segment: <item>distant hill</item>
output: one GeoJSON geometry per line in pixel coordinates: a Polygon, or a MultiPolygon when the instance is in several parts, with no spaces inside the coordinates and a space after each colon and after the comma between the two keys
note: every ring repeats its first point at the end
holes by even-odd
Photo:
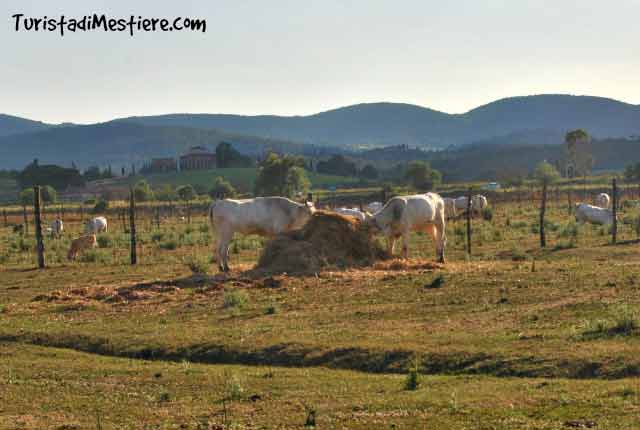
{"type": "Polygon", "coordinates": [[[291,140],[319,145],[328,144],[351,147],[408,144],[414,146],[437,148],[483,141],[494,142],[516,136],[517,143],[527,144],[550,143],[550,137],[557,143],[561,143],[563,134],[569,129],[586,128],[594,137],[627,137],[631,135],[640,135],[640,106],[600,97],[561,95],[538,95],[502,99],[474,109],[464,114],[449,114],[410,104],[384,103],[359,104],[307,116],[248,116],[221,114],[174,114],[125,118],[120,121],[148,124],[220,129],[230,132],[291,140]]]}
{"type": "Polygon", "coordinates": [[[303,153],[314,150],[312,147],[276,139],[267,139],[212,130],[167,126],[153,126],[122,122],[112,122],[92,125],[74,126],[58,126],[31,133],[14,134],[0,137],[0,168],[22,168],[36,157],[43,163],[52,163],[69,167],[73,161],[80,169],[95,164],[102,166],[110,164],[114,167],[129,166],[133,163],[139,165],[153,157],[175,157],[191,146],[199,145],[208,146],[212,151],[220,141],[227,141],[243,153],[255,155],[260,154],[267,150],[282,152],[303,153]]]}
{"type": "Polygon", "coordinates": [[[640,135],[640,106],[600,97],[560,95],[538,95],[503,99],[476,108],[464,114],[450,114],[414,105],[394,103],[375,103],[354,105],[307,116],[249,116],[218,114],[176,114],[124,118],[105,123],[81,126],[70,124],[52,125],[0,114],[0,168],[20,168],[36,157],[44,162],[68,165],[73,161],[80,167],[92,164],[128,165],[161,156],[175,156],[189,146],[198,145],[214,146],[222,140],[229,140],[243,153],[256,155],[268,149],[308,155],[388,146],[407,145],[424,149],[441,149],[478,143],[510,146],[521,145],[560,144],[567,129],[584,128],[595,138],[626,138],[640,135]]]}
{"type": "Polygon", "coordinates": [[[42,130],[51,126],[42,122],[41,122],[4,114],[0,114],[0,136],[5,136],[15,134],[32,132],[42,130]]]}

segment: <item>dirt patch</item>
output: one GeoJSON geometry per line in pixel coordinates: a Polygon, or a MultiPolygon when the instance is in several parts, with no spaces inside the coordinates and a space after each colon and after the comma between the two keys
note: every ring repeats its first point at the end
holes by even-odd
{"type": "Polygon", "coordinates": [[[330,212],[317,211],[310,220],[302,229],[286,234],[277,237],[267,243],[259,259],[256,271],[260,273],[269,273],[308,274],[317,273],[326,268],[333,268],[344,269],[350,267],[368,266],[379,260],[388,258],[386,252],[375,242],[365,226],[355,219],[330,212]]]}
{"type": "Polygon", "coordinates": [[[375,270],[384,271],[430,271],[441,270],[445,268],[444,264],[435,262],[416,259],[403,260],[398,259],[394,260],[377,262],[373,267],[375,270]]]}

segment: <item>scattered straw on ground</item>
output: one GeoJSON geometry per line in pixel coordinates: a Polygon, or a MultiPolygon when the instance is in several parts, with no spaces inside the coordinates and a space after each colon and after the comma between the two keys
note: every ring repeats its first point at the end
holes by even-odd
{"type": "Polygon", "coordinates": [[[366,228],[356,219],[329,212],[317,211],[306,225],[300,230],[278,236],[267,243],[261,255],[256,270],[265,273],[278,273],[301,274],[317,273],[323,269],[332,267],[341,269],[369,265],[380,259],[388,258],[386,254],[368,233],[366,228]]]}

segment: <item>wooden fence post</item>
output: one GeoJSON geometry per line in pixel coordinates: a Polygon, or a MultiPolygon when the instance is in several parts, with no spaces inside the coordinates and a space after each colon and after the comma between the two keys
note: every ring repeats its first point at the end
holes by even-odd
{"type": "Polygon", "coordinates": [[[24,234],[26,235],[28,234],[29,226],[28,218],[27,213],[26,205],[23,204],[23,211],[24,229],[24,234]]]}
{"type": "Polygon", "coordinates": [[[8,227],[8,218],[6,209],[3,209],[4,226],[7,227],[8,227]]]}
{"type": "Polygon", "coordinates": [[[472,205],[471,201],[472,197],[472,191],[471,186],[468,190],[467,199],[466,223],[467,237],[467,253],[470,258],[471,254],[471,236],[472,232],[471,225],[471,215],[472,205]]]}
{"type": "Polygon", "coordinates": [[[137,248],[135,220],[135,199],[134,195],[133,188],[130,189],[129,210],[130,234],[130,262],[132,266],[137,264],[137,248]]]}
{"type": "Polygon", "coordinates": [[[568,188],[567,190],[568,208],[568,215],[571,215],[572,213],[573,208],[572,205],[572,199],[571,188],[568,188]]]}
{"type": "Polygon", "coordinates": [[[616,178],[613,178],[612,183],[612,214],[613,218],[612,233],[612,243],[616,245],[617,239],[617,208],[618,204],[617,187],[616,178]]]}
{"type": "Polygon", "coordinates": [[[546,247],[545,224],[544,226],[545,218],[546,207],[547,193],[547,181],[543,179],[542,192],[541,200],[540,215],[540,245],[542,249],[546,247]]]}
{"type": "Polygon", "coordinates": [[[41,212],[41,195],[40,186],[34,186],[34,217],[35,225],[36,247],[38,262],[38,266],[41,270],[45,268],[44,250],[43,238],[42,235],[41,212]]]}

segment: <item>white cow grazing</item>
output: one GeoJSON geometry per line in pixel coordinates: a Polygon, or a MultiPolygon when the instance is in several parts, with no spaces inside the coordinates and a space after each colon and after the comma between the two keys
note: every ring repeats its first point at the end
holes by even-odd
{"type": "Polygon", "coordinates": [[[411,231],[424,231],[431,234],[436,244],[437,260],[444,263],[445,259],[444,255],[446,243],[445,224],[445,203],[439,195],[434,193],[395,197],[389,200],[382,209],[371,217],[367,222],[373,230],[382,232],[387,237],[388,253],[393,254],[395,242],[401,236],[403,241],[403,257],[408,259],[408,252],[409,240],[411,231]]]}
{"type": "Polygon", "coordinates": [[[447,219],[451,219],[456,217],[456,203],[455,199],[451,198],[443,198],[443,199],[445,206],[445,215],[447,219]]]}
{"type": "Polygon", "coordinates": [[[613,223],[613,215],[611,210],[583,203],[576,203],[575,208],[575,217],[577,222],[587,222],[596,224],[609,225],[613,223]]]}
{"type": "Polygon", "coordinates": [[[214,201],[211,205],[209,211],[210,222],[215,233],[216,241],[214,255],[221,271],[229,271],[228,260],[228,252],[229,244],[235,232],[246,234],[256,234],[264,236],[272,236],[300,228],[308,221],[316,210],[312,202],[301,204],[283,197],[258,197],[253,199],[237,200],[227,199],[214,201]]]}
{"type": "Polygon", "coordinates": [[[64,230],[64,226],[63,221],[57,218],[51,223],[51,236],[54,237],[60,237],[64,230]]]}
{"type": "MultiPolygon", "coordinates": [[[[471,198],[471,207],[472,213],[479,213],[488,206],[488,202],[485,196],[479,195],[473,195],[471,198]]],[[[468,199],[466,196],[462,196],[455,199],[455,209],[461,211],[466,212],[467,208],[467,203],[468,199]]]]}
{"type": "Polygon", "coordinates": [[[341,207],[343,208],[338,208],[333,211],[337,213],[346,216],[350,216],[355,218],[362,222],[364,222],[367,218],[371,216],[372,215],[367,212],[363,212],[358,209],[354,208],[347,208],[341,207]]]}
{"type": "Polygon", "coordinates": [[[85,227],[85,234],[96,234],[102,232],[107,232],[107,218],[100,216],[102,217],[96,217],[86,222],[85,227]]]}
{"type": "Polygon", "coordinates": [[[610,198],[608,194],[604,193],[601,193],[596,196],[595,201],[595,206],[597,206],[601,208],[608,209],[610,204],[611,199],[610,198]]]}
{"type": "Polygon", "coordinates": [[[367,212],[374,214],[379,211],[383,207],[383,203],[376,201],[369,203],[366,208],[367,208],[367,212]]]}

